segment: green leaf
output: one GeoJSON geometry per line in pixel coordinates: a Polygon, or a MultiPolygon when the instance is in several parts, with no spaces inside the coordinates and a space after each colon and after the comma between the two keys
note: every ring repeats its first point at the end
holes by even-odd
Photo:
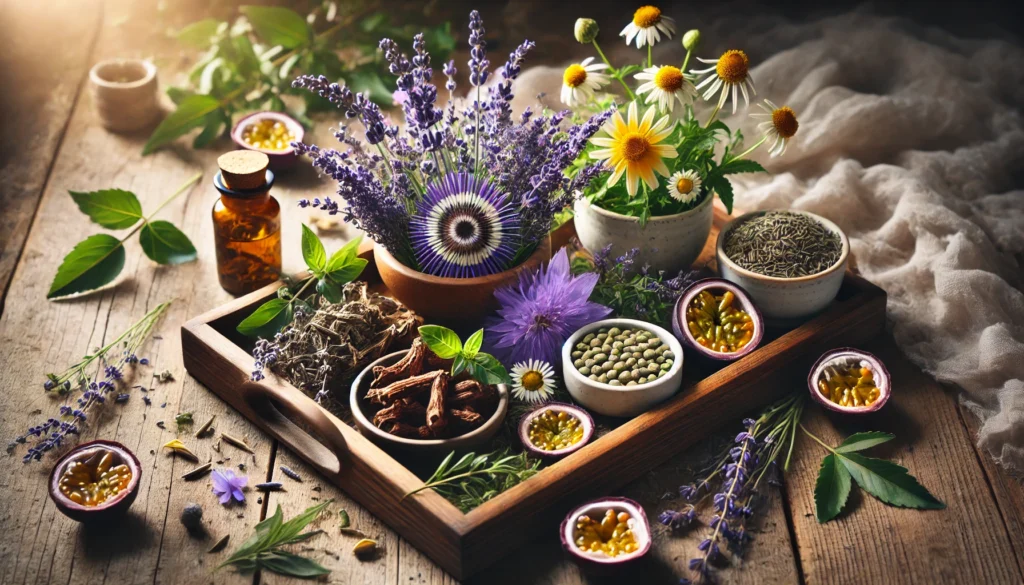
{"type": "Polygon", "coordinates": [[[755,161],[747,159],[735,159],[729,161],[720,167],[719,172],[723,175],[740,173],[759,172],[767,172],[763,167],[763,166],[755,161]]]}
{"type": "Polygon", "coordinates": [[[829,454],[823,460],[816,483],[814,493],[816,517],[819,523],[824,523],[838,515],[846,503],[851,487],[851,477],[846,468],[838,464],[835,455],[829,454]]]}
{"type": "Polygon", "coordinates": [[[318,505],[308,508],[303,512],[281,525],[280,529],[276,535],[278,542],[288,541],[296,536],[325,509],[333,502],[333,498],[318,505]]]}
{"type": "Polygon", "coordinates": [[[296,53],[287,58],[280,67],[278,75],[283,80],[290,80],[291,76],[290,72],[302,56],[300,53],[296,53]]]}
{"type": "Polygon", "coordinates": [[[480,329],[470,336],[466,341],[463,348],[463,355],[468,359],[473,359],[478,353],[482,345],[483,340],[484,330],[480,329]]]}
{"type": "Polygon", "coordinates": [[[451,376],[457,376],[467,369],[470,363],[467,359],[464,353],[459,353],[455,358],[452,365],[451,376]]]}
{"type": "Polygon", "coordinates": [[[462,344],[457,334],[452,330],[442,326],[432,325],[420,326],[418,330],[423,341],[437,356],[443,359],[453,359],[462,352],[462,344]]]}
{"type": "Polygon", "coordinates": [[[306,225],[302,224],[301,246],[303,258],[308,268],[319,277],[324,276],[327,261],[326,252],[322,243],[318,236],[306,225]]]}
{"type": "Polygon", "coordinates": [[[217,34],[220,24],[216,19],[208,18],[187,25],[178,31],[175,35],[178,41],[191,46],[202,49],[208,48],[211,44],[211,37],[217,34]]]}
{"type": "Polygon", "coordinates": [[[907,472],[906,468],[886,460],[871,458],[854,453],[836,453],[840,461],[860,487],[885,503],[896,506],[924,509],[943,509],[946,505],[938,500],[911,475],[907,472]]]}
{"type": "Polygon", "coordinates": [[[840,453],[847,453],[865,450],[894,439],[895,435],[887,433],[874,431],[857,433],[851,435],[840,445],[835,450],[840,453]]]}
{"type": "Polygon", "coordinates": [[[384,78],[375,65],[350,70],[345,73],[345,80],[353,92],[362,93],[377,103],[386,105],[393,103],[393,89],[386,85],[384,78]]]}
{"type": "Polygon", "coordinates": [[[474,378],[483,383],[489,384],[509,383],[510,379],[505,367],[495,358],[489,354],[485,353],[477,353],[471,362],[470,371],[474,378]]]}
{"type": "Polygon", "coordinates": [[[730,181],[723,176],[717,176],[711,184],[710,187],[714,189],[717,193],[724,206],[726,207],[727,213],[731,214],[733,205],[734,195],[733,189],[730,181]]]}
{"type": "Polygon", "coordinates": [[[145,223],[140,233],[139,240],[146,255],[159,264],[179,264],[195,260],[197,256],[196,250],[189,238],[171,223],[163,220],[159,220],[145,223]]]}
{"type": "Polygon", "coordinates": [[[316,287],[317,293],[321,295],[332,303],[340,303],[342,299],[342,294],[339,286],[328,278],[323,278],[318,281],[316,287]]]}
{"type": "Polygon", "coordinates": [[[206,116],[220,108],[220,103],[215,97],[204,95],[191,95],[182,100],[175,111],[168,115],[153,132],[143,149],[142,154],[147,155],[170,142],[203,125],[206,120],[206,116]]]}
{"type": "Polygon", "coordinates": [[[241,6],[240,11],[247,16],[257,35],[269,45],[280,45],[288,49],[294,49],[308,44],[312,39],[312,31],[304,18],[294,11],[284,7],[264,6],[241,6]]]}
{"type": "Polygon", "coordinates": [[[246,336],[270,338],[279,330],[291,322],[293,316],[290,301],[279,298],[275,298],[266,302],[250,315],[243,320],[236,328],[238,332],[246,336]]]}
{"type": "Polygon", "coordinates": [[[361,258],[357,258],[339,269],[327,273],[327,277],[338,285],[343,285],[358,278],[368,264],[368,260],[361,258]]]}
{"type": "Polygon", "coordinates": [[[48,299],[65,296],[98,288],[110,283],[118,276],[125,263],[125,253],[121,241],[109,234],[96,234],[82,241],[65,257],[58,269],[47,295],[48,299]]]}
{"type": "Polygon", "coordinates": [[[109,189],[89,192],[68,191],[81,211],[87,215],[94,222],[108,229],[124,229],[135,225],[143,216],[142,207],[136,195],[128,191],[117,189],[109,189]]]}
{"type": "Polygon", "coordinates": [[[205,148],[214,142],[220,135],[225,124],[223,116],[218,113],[214,113],[207,116],[203,129],[196,137],[193,141],[193,148],[198,149],[205,148]]]}
{"type": "Polygon", "coordinates": [[[312,560],[286,551],[276,551],[259,556],[258,565],[262,568],[286,576],[307,579],[329,574],[331,571],[312,560]]]}
{"type": "Polygon", "coordinates": [[[327,262],[327,272],[333,272],[343,267],[348,264],[353,260],[357,258],[358,248],[362,240],[362,234],[354,239],[348,242],[330,256],[327,262]]]}

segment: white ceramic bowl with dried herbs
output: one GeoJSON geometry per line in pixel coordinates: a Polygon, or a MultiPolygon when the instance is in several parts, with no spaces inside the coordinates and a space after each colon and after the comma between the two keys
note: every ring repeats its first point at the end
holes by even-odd
{"type": "MultiPolygon", "coordinates": [[[[764,210],[746,213],[732,220],[723,227],[719,234],[716,247],[716,259],[721,277],[739,285],[745,289],[766,319],[781,322],[803,319],[821,311],[835,299],[841,287],[848,262],[850,248],[848,238],[836,224],[818,215],[804,211],[792,210],[764,210]],[[760,218],[771,212],[796,215],[811,219],[823,229],[815,234],[823,233],[827,239],[838,238],[838,245],[831,245],[822,256],[830,261],[820,270],[807,275],[777,276],[761,273],[750,267],[753,261],[746,261],[747,267],[741,266],[741,261],[734,260],[726,253],[729,235],[747,221],[760,218]]],[[[769,265],[758,267],[767,272],[793,269],[795,261],[778,258],[769,265]]],[[[760,238],[766,241],[783,242],[786,238],[807,237],[781,231],[760,238]]],[[[744,237],[744,241],[751,242],[752,238],[744,237]]],[[[811,239],[811,246],[818,245],[811,239]]],[[[762,259],[759,264],[767,264],[762,259]]]]}

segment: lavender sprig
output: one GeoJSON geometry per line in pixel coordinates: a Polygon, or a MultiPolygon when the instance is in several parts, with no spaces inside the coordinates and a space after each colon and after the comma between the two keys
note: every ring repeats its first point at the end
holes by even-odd
{"type": "MultiPolygon", "coordinates": [[[[40,424],[30,427],[25,434],[17,437],[8,445],[8,452],[12,453],[19,444],[26,444],[31,436],[39,439],[27,450],[22,462],[39,461],[45,453],[61,446],[69,435],[79,435],[80,425],[86,421],[89,413],[93,408],[106,402],[107,396],[120,387],[126,387],[125,369],[141,362],[137,355],[138,351],[148,338],[152,330],[170,303],[159,304],[109,344],[86,356],[59,374],[49,373],[43,385],[45,392],[58,391],[60,395],[66,395],[77,389],[81,394],[77,397],[75,406],[63,403],[59,408],[59,418],[49,418],[40,424]],[[115,359],[111,360],[111,354],[119,345],[122,349],[115,359]]],[[[127,401],[127,393],[120,393],[114,396],[117,402],[127,401]]]]}

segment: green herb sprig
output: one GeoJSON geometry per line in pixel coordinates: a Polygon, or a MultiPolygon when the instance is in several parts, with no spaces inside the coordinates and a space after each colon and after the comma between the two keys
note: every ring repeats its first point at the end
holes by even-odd
{"type": "Polygon", "coordinates": [[[484,330],[480,329],[469,337],[463,345],[457,333],[443,326],[427,325],[418,328],[422,340],[432,352],[441,358],[453,360],[452,371],[453,376],[466,371],[475,379],[485,384],[510,383],[510,378],[504,366],[492,355],[479,351],[483,343],[484,330]]]}
{"type": "Polygon", "coordinates": [[[257,570],[266,570],[282,575],[300,578],[312,578],[329,574],[330,570],[316,562],[283,549],[284,547],[306,541],[323,531],[318,530],[306,532],[301,532],[334,501],[329,500],[316,506],[311,507],[288,521],[284,521],[280,505],[278,505],[275,514],[256,525],[255,534],[246,541],[225,561],[216,570],[232,566],[243,572],[253,572],[257,570]]]}
{"type": "Polygon", "coordinates": [[[265,302],[237,326],[237,330],[244,335],[270,338],[293,320],[295,303],[302,303],[315,307],[310,300],[303,297],[305,290],[315,283],[315,292],[334,304],[341,301],[341,286],[359,277],[369,261],[356,255],[363,236],[355,238],[328,257],[322,242],[312,230],[303,224],[301,245],[303,257],[311,276],[278,290],[278,297],[265,302]]]}
{"type": "Polygon", "coordinates": [[[518,455],[510,455],[507,449],[477,456],[473,451],[466,454],[453,464],[454,451],[445,458],[434,473],[423,486],[405,495],[406,498],[427,489],[432,489],[447,499],[462,511],[467,512],[536,474],[539,470],[540,461],[530,459],[525,452],[518,455]]]}
{"type": "Polygon", "coordinates": [[[110,189],[88,192],[69,191],[78,208],[94,222],[105,228],[114,230],[134,228],[121,239],[108,234],[96,234],[80,242],[66,255],[58,269],[47,294],[48,300],[93,290],[113,282],[123,269],[126,256],[123,244],[136,233],[145,254],[158,264],[171,265],[193,261],[197,256],[196,249],[188,237],[169,221],[151,219],[168,204],[195,184],[203,174],[198,172],[148,215],[144,215],[140,201],[134,193],[119,189],[110,189]]]}

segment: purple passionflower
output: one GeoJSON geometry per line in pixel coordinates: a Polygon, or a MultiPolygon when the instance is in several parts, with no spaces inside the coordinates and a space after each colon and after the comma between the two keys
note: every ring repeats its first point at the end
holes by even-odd
{"type": "Polygon", "coordinates": [[[486,325],[486,342],[494,354],[505,363],[513,363],[535,359],[558,364],[560,347],[568,337],[581,327],[606,317],[611,313],[611,309],[588,300],[598,281],[597,273],[587,273],[577,276],[572,275],[567,251],[564,247],[551,259],[546,268],[542,267],[535,272],[523,272],[517,285],[499,289],[494,293],[501,305],[497,318],[492,318],[486,325]]]}
{"type": "Polygon", "coordinates": [[[215,495],[219,496],[219,500],[222,505],[226,505],[230,503],[232,499],[239,502],[245,502],[245,496],[242,490],[247,484],[248,478],[244,476],[236,476],[232,470],[228,469],[214,469],[211,474],[212,490],[215,495]]]}

